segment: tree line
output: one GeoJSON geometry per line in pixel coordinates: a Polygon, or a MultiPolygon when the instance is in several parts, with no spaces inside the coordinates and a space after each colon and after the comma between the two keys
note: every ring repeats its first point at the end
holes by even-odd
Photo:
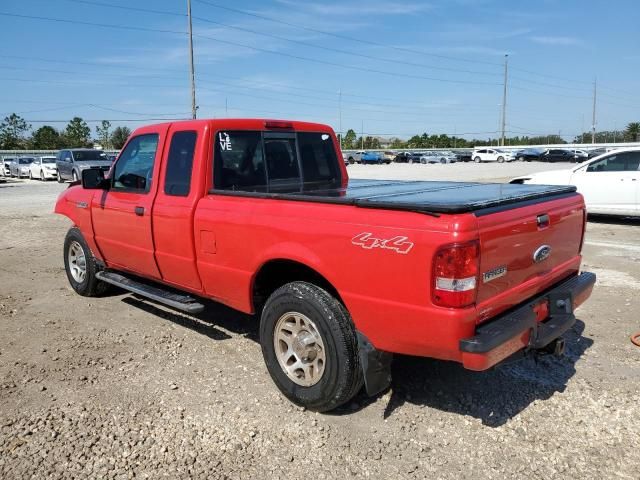
{"type": "Polygon", "coordinates": [[[99,143],[104,149],[121,149],[132,131],[127,127],[116,127],[112,130],[110,121],[104,120],[95,129],[96,136],[93,140],[91,129],[81,117],[72,118],[63,130],[59,130],[49,125],[44,125],[33,131],[32,126],[24,119],[13,112],[0,123],[0,149],[7,150],[31,149],[38,150],[56,150],[64,148],[78,148],[93,147],[95,143],[99,143]]]}
{"type": "MultiPolygon", "coordinates": [[[[105,149],[121,149],[131,132],[130,128],[118,126],[112,130],[110,121],[104,120],[95,129],[95,139],[92,139],[91,130],[87,123],[80,117],[72,118],[63,130],[59,130],[49,125],[44,125],[33,131],[31,125],[19,115],[13,113],[0,122],[0,149],[5,150],[33,149],[38,150],[55,150],[63,148],[72,148],[91,147],[97,142],[105,149]]],[[[404,140],[397,138],[391,139],[389,147],[395,149],[430,148],[470,148],[479,145],[498,145],[498,138],[476,139],[469,140],[445,134],[431,134],[423,133],[404,140]]],[[[596,143],[625,142],[640,142],[640,122],[630,122],[623,131],[605,131],[597,132],[595,137],[596,143]]],[[[372,136],[358,137],[354,129],[349,129],[341,140],[342,149],[377,149],[382,147],[380,138],[372,136]]],[[[557,134],[535,136],[513,136],[505,139],[505,145],[512,146],[520,145],[563,144],[568,143],[557,134]]],[[[573,143],[589,143],[591,139],[591,132],[585,132],[573,138],[573,143]]]]}
{"type": "MultiPolygon", "coordinates": [[[[431,134],[424,133],[420,135],[415,135],[407,140],[392,138],[388,144],[391,149],[437,148],[472,148],[479,145],[490,145],[499,143],[499,138],[473,139],[469,140],[444,134],[431,134]]],[[[632,142],[640,142],[640,122],[631,122],[626,126],[625,130],[607,131],[596,132],[595,143],[632,142]]],[[[557,134],[530,136],[525,135],[519,136],[505,137],[505,146],[522,146],[552,144],[567,144],[565,140],[557,134]]],[[[382,147],[381,139],[373,136],[357,136],[355,130],[349,129],[341,140],[342,149],[378,149],[382,147]]],[[[591,132],[585,132],[576,136],[571,143],[591,143],[591,132]]]]}

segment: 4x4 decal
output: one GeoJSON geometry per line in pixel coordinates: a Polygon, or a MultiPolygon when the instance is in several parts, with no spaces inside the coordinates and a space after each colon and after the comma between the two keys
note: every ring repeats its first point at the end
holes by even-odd
{"type": "Polygon", "coordinates": [[[364,232],[353,237],[351,241],[353,245],[360,246],[365,249],[379,248],[393,250],[398,253],[403,254],[407,254],[413,248],[414,244],[408,240],[408,237],[404,236],[398,236],[388,239],[382,239],[374,237],[372,233],[364,232]]]}

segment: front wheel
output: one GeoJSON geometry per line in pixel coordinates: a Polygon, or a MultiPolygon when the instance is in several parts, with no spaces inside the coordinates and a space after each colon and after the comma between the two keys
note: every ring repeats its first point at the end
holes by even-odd
{"type": "Polygon", "coordinates": [[[306,282],[291,282],[277,289],[268,299],[261,315],[260,332],[260,341],[266,366],[273,380],[282,393],[294,403],[319,412],[332,410],[350,400],[362,386],[363,380],[358,354],[356,333],[348,312],[339,301],[322,288],[306,282]]]}
{"type": "Polygon", "coordinates": [[[478,156],[474,158],[474,162],[476,163],[480,163],[481,162],[481,158],[478,156]]]}
{"type": "Polygon", "coordinates": [[[72,182],[74,182],[74,183],[78,181],[78,176],[76,171],[74,170],[72,173],[72,182]]]}
{"type": "Polygon", "coordinates": [[[504,158],[501,156],[497,158],[498,163],[502,163],[504,162],[504,158]]]}
{"type": "Polygon", "coordinates": [[[73,227],[68,232],[65,239],[63,251],[65,268],[70,285],[79,295],[90,297],[98,296],[104,293],[108,290],[108,284],[100,281],[96,278],[96,274],[99,270],[96,261],[81,232],[77,227],[73,227]]]}
{"type": "Polygon", "coordinates": [[[29,179],[32,180],[33,180],[33,176],[31,170],[29,173],[29,179]]]}
{"type": "Polygon", "coordinates": [[[57,172],[57,182],[59,183],[63,183],[64,181],[60,173],[61,172],[57,172]]]}

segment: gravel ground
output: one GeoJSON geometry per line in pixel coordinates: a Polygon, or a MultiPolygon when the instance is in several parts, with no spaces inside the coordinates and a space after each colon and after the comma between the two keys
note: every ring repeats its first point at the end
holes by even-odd
{"type": "MultiPolygon", "coordinates": [[[[640,350],[629,343],[629,333],[640,328],[637,313],[640,309],[640,221],[599,219],[589,221],[584,264],[600,277],[592,299],[579,310],[579,321],[568,335],[566,357],[529,359],[483,373],[467,372],[456,364],[418,358],[396,357],[392,390],[372,400],[362,395],[336,413],[321,415],[294,407],[279,394],[265,370],[257,340],[257,321],[213,303],[197,318],[176,313],[123,294],[99,299],[79,298],[68,286],[61,259],[62,240],[70,222],[50,213],[61,185],[25,181],[0,184],[0,474],[1,479],[46,478],[327,478],[526,478],[640,478],[640,350]]],[[[354,177],[479,179],[506,178],[550,166],[518,163],[506,165],[429,165],[349,166],[354,177]]]]}

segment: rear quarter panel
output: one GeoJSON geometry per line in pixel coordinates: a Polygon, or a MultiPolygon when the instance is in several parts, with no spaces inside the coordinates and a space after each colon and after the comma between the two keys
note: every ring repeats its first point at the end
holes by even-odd
{"type": "Polygon", "coordinates": [[[294,260],[312,268],[328,280],[337,290],[350,313],[357,328],[366,335],[375,346],[380,349],[450,359],[458,359],[458,338],[472,334],[475,324],[475,309],[452,310],[433,306],[430,297],[431,264],[434,252],[438,245],[477,238],[476,218],[470,215],[432,217],[418,213],[365,209],[351,206],[219,195],[207,195],[200,201],[195,216],[196,244],[199,271],[207,294],[233,307],[246,312],[252,312],[252,286],[255,275],[266,262],[276,259],[294,260]],[[380,240],[403,237],[413,245],[404,253],[391,249],[357,244],[353,239],[365,232],[380,240]]]}

